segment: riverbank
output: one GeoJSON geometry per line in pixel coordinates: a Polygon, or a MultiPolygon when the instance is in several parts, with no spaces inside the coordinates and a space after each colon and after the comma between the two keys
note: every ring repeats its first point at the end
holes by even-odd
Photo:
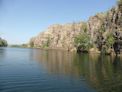
{"type": "MultiPolygon", "coordinates": [[[[27,48],[34,49],[47,50],[53,50],[64,51],[72,53],[77,53],[77,49],[75,49],[75,48],[71,50],[63,48],[46,48],[34,47],[30,47],[26,46],[26,47],[25,47],[20,46],[16,48],[27,48]]],[[[101,54],[101,52],[96,48],[92,48],[88,50],[88,54],[101,54]]],[[[101,55],[108,55],[115,56],[116,55],[113,48],[112,50],[111,48],[111,52],[109,53],[104,53],[101,55]]],[[[122,55],[121,51],[120,54],[117,56],[122,56],[122,55]]],[[[85,53],[82,52],[78,52],[83,54],[85,53]]],[[[14,48],[13,46],[12,48],[14,48]]]]}

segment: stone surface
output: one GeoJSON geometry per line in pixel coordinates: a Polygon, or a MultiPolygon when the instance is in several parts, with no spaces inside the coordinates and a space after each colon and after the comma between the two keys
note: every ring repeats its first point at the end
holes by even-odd
{"type": "Polygon", "coordinates": [[[56,24],[49,27],[43,32],[42,32],[37,36],[31,39],[30,42],[31,43],[35,46],[33,47],[39,47],[43,48],[44,47],[48,47],[54,49],[58,48],[62,49],[71,50],[75,50],[74,41],[74,39],[78,34],[83,32],[85,26],[87,29],[87,31],[91,38],[91,42],[95,43],[94,42],[96,41],[98,33],[100,30],[104,30],[103,37],[105,38],[108,33],[111,32],[117,31],[121,33],[122,29],[122,4],[120,4],[115,7],[114,7],[110,10],[104,13],[99,13],[94,16],[90,17],[88,21],[86,23],[84,22],[75,23],[63,24],[65,25],[56,24]]]}

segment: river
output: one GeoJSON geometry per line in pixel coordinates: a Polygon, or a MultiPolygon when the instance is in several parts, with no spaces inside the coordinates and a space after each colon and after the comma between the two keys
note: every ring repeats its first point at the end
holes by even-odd
{"type": "Polygon", "coordinates": [[[122,58],[120,55],[119,57],[113,56],[106,56],[98,54],[80,54],[68,52],[60,50],[43,50],[39,49],[19,48],[4,48],[0,47],[0,92],[122,92],[122,58]]]}

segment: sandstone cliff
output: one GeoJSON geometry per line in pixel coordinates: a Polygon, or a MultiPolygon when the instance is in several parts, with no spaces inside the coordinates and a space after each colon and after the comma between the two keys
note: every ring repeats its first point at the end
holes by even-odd
{"type": "Polygon", "coordinates": [[[74,38],[81,33],[84,32],[85,28],[87,31],[87,33],[90,37],[91,42],[95,44],[95,42],[97,39],[98,34],[101,29],[103,32],[104,39],[106,39],[106,35],[111,32],[117,31],[121,33],[122,29],[122,3],[120,3],[115,7],[114,7],[110,10],[104,13],[99,13],[94,16],[90,17],[88,21],[86,22],[73,23],[62,25],[58,24],[50,26],[46,31],[42,32],[37,36],[32,38],[30,41],[30,46],[37,47],[41,47],[41,48],[45,47],[54,48],[52,49],[59,48],[74,50],[75,47],[74,42],[74,38]]]}
{"type": "Polygon", "coordinates": [[[69,48],[73,48],[74,47],[73,40],[74,42],[74,37],[80,33],[82,32],[82,27],[83,27],[85,23],[81,22],[79,23],[74,23],[70,24],[60,25],[59,24],[50,26],[46,31],[41,33],[36,37],[31,40],[33,43],[35,48],[36,47],[43,47],[47,46],[51,48],[65,48],[65,49],[69,48]]]}

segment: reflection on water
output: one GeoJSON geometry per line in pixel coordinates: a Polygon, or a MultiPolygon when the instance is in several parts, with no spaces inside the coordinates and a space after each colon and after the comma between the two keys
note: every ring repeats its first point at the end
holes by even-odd
{"type": "Polygon", "coordinates": [[[81,55],[64,51],[56,50],[47,50],[33,49],[13,48],[0,48],[0,92],[122,92],[122,57],[110,56],[104,56],[97,54],[81,54],[81,55]]]}
{"type": "Polygon", "coordinates": [[[35,50],[31,53],[33,58],[33,59],[37,61],[47,69],[48,73],[53,74],[64,75],[79,78],[85,78],[86,81],[94,88],[99,92],[122,92],[122,57],[110,56],[104,56],[95,54],[93,55],[84,54],[80,55],[75,53],[71,53],[63,51],[49,50],[35,50]]]}
{"type": "Polygon", "coordinates": [[[0,48],[0,58],[5,56],[5,48],[1,47],[0,48]]]}

